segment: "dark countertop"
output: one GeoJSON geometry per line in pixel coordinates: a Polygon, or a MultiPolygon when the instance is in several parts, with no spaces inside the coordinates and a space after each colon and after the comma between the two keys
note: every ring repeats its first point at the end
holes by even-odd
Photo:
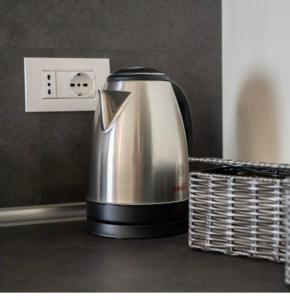
{"type": "Polygon", "coordinates": [[[193,292],[232,291],[245,292],[290,291],[284,283],[284,265],[261,260],[255,260],[247,258],[225,256],[221,254],[208,253],[190,249],[187,245],[187,235],[182,235],[157,239],[133,240],[122,240],[97,237],[87,234],[83,230],[84,222],[69,222],[65,223],[0,228],[0,292],[84,292],[103,291],[120,292],[124,291],[149,292],[193,292]]]}

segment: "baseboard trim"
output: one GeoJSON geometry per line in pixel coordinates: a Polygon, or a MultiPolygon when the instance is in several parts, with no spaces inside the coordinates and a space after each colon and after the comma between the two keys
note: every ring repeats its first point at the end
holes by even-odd
{"type": "Polygon", "coordinates": [[[86,202],[78,202],[76,203],[71,203],[48,205],[32,206],[18,207],[14,207],[4,208],[0,209],[0,227],[5,227],[38,224],[51,223],[86,220],[86,202]]]}

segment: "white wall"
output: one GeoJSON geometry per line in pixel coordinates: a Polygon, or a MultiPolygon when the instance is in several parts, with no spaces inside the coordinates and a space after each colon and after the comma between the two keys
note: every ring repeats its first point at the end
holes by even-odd
{"type": "Polygon", "coordinates": [[[223,55],[223,152],[225,158],[277,162],[290,162],[290,0],[223,0],[222,15],[223,55]]]}

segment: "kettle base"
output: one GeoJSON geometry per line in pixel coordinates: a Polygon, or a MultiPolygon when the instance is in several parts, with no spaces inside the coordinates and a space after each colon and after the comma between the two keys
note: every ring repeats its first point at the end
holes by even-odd
{"type": "Polygon", "coordinates": [[[149,238],[169,236],[184,233],[188,230],[188,218],[176,222],[159,224],[135,225],[124,225],[103,223],[95,221],[91,219],[87,218],[85,230],[89,233],[105,237],[118,238],[124,239],[135,238],[149,238]]]}
{"type": "Polygon", "coordinates": [[[183,233],[188,230],[188,200],[185,201],[153,205],[120,205],[104,203],[98,203],[91,201],[87,201],[87,220],[85,230],[89,233],[106,237],[121,238],[145,238],[169,236],[183,233]]]}

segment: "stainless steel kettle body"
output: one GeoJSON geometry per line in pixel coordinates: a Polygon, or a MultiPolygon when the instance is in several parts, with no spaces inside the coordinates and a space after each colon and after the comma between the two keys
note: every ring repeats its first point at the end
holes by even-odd
{"type": "Polygon", "coordinates": [[[100,99],[95,113],[90,172],[89,192],[87,198],[87,231],[96,234],[121,238],[159,236],[181,232],[187,227],[188,173],[188,155],[187,142],[183,119],[173,86],[166,76],[155,71],[145,72],[143,68],[133,68],[111,75],[108,79],[103,91],[99,91],[100,99]]]}

